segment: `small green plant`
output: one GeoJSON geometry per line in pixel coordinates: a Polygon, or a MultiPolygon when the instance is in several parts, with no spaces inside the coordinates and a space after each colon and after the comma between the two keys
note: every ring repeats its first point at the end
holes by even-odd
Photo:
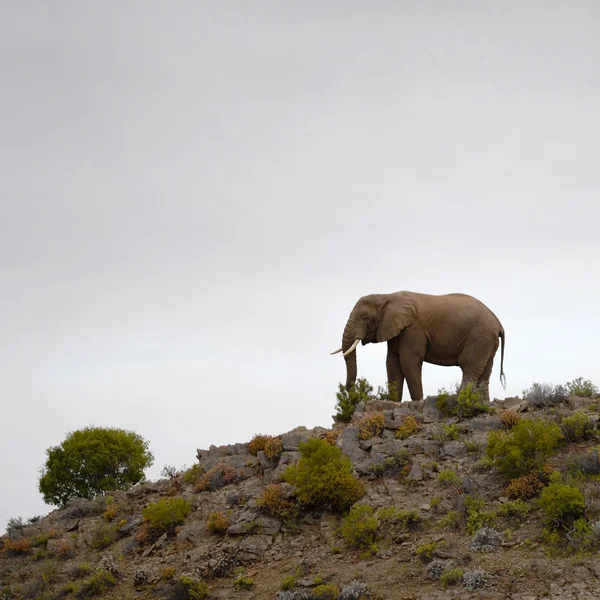
{"type": "Polygon", "coordinates": [[[254,584],[254,579],[244,574],[244,570],[245,569],[241,568],[236,571],[236,576],[234,580],[233,584],[236,589],[243,589],[248,590],[253,588],[254,584]]]}
{"type": "Polygon", "coordinates": [[[460,487],[462,483],[462,479],[454,470],[450,469],[444,469],[438,472],[437,478],[439,482],[448,487],[460,487]]]}
{"type": "Polygon", "coordinates": [[[498,516],[512,522],[521,522],[525,520],[531,511],[531,505],[521,499],[507,501],[498,508],[497,513],[498,516]]]}
{"type": "Polygon", "coordinates": [[[508,478],[515,478],[541,467],[549,457],[556,453],[564,440],[564,436],[557,424],[540,419],[523,418],[509,431],[491,431],[488,437],[488,443],[486,449],[486,455],[493,460],[497,469],[508,478]]]}
{"type": "Polygon", "coordinates": [[[372,394],[373,388],[365,378],[358,378],[355,384],[351,386],[349,391],[342,383],[339,383],[336,395],[337,400],[336,411],[336,419],[341,422],[348,422],[351,420],[357,405],[361,402],[366,403],[373,398],[372,394]]]}
{"type": "Polygon", "coordinates": [[[546,516],[550,525],[556,528],[563,528],[569,526],[577,519],[582,516],[585,508],[585,498],[582,492],[578,488],[560,483],[551,483],[541,492],[538,502],[539,506],[546,516]]]}
{"type": "Polygon", "coordinates": [[[470,440],[466,442],[467,452],[471,454],[475,454],[479,452],[481,448],[479,443],[470,440]]]}
{"type": "Polygon", "coordinates": [[[183,484],[193,485],[196,483],[204,472],[204,469],[198,464],[194,464],[188,469],[184,471],[182,478],[183,484]]]}
{"type": "Polygon", "coordinates": [[[298,578],[294,575],[290,575],[283,578],[280,586],[281,590],[286,591],[288,591],[294,589],[297,585],[298,578]]]}
{"type": "Polygon", "coordinates": [[[212,512],[207,521],[207,529],[212,533],[220,534],[224,534],[228,529],[230,524],[229,520],[227,516],[221,512],[212,512]]]}
{"type": "Polygon", "coordinates": [[[369,505],[357,505],[352,507],[347,516],[342,520],[341,531],[344,540],[351,546],[357,548],[368,548],[375,542],[375,538],[379,525],[378,519],[374,514],[374,509],[369,505]]]}
{"type": "Polygon", "coordinates": [[[495,524],[495,516],[492,512],[485,510],[485,503],[483,499],[467,495],[464,498],[464,510],[466,518],[466,525],[467,533],[472,536],[479,530],[487,526],[492,528],[495,524]]]}
{"type": "Polygon", "coordinates": [[[440,526],[444,529],[456,531],[460,529],[462,522],[462,518],[461,513],[457,510],[451,510],[442,517],[439,522],[440,526]]]}
{"type": "Polygon", "coordinates": [[[104,594],[107,589],[116,585],[117,581],[113,574],[106,570],[102,570],[97,572],[88,579],[83,581],[76,590],[76,597],[80,599],[87,599],[104,594]]]}
{"type": "Polygon", "coordinates": [[[443,588],[446,589],[451,586],[455,586],[461,582],[463,575],[463,570],[459,568],[452,568],[442,573],[440,578],[440,582],[443,588]]]}
{"type": "Polygon", "coordinates": [[[573,455],[568,458],[567,469],[570,474],[577,476],[582,476],[587,477],[600,475],[600,457],[599,448],[597,447],[586,453],[573,455]]]}
{"type": "Polygon", "coordinates": [[[471,383],[469,383],[459,392],[454,411],[455,415],[461,418],[470,418],[480,413],[489,412],[490,408],[485,402],[481,400],[479,395],[475,390],[475,386],[471,383]]]}
{"type": "Polygon", "coordinates": [[[151,533],[160,533],[173,531],[176,526],[183,524],[191,511],[191,507],[189,501],[182,497],[173,497],[169,498],[162,498],[147,505],[142,511],[143,518],[151,533]]]}
{"type": "Polygon", "coordinates": [[[394,381],[392,382],[387,382],[385,388],[379,387],[376,395],[376,399],[386,401],[391,401],[398,402],[398,384],[394,381]]]}
{"type": "Polygon", "coordinates": [[[427,544],[423,544],[418,547],[415,551],[415,553],[422,561],[427,562],[431,561],[433,559],[434,553],[438,547],[438,543],[434,541],[427,544]]]}
{"type": "Polygon", "coordinates": [[[199,579],[185,576],[181,576],[176,583],[172,592],[173,597],[183,600],[204,600],[210,597],[210,588],[205,582],[199,579]]]}
{"type": "Polygon", "coordinates": [[[593,382],[589,380],[584,380],[580,377],[566,383],[565,387],[570,395],[582,397],[590,397],[598,393],[598,388],[593,382]]]}
{"type": "Polygon", "coordinates": [[[299,449],[301,456],[297,464],[289,467],[282,473],[286,482],[294,486],[299,502],[308,507],[330,506],[333,511],[345,512],[357,501],[364,496],[366,489],[364,482],[354,475],[350,459],[342,453],[339,447],[330,445],[318,438],[311,438],[299,444],[299,449]]]}
{"type": "Polygon", "coordinates": [[[112,524],[99,524],[92,532],[90,541],[90,545],[97,550],[105,549],[116,541],[118,536],[117,527],[112,524]]]}
{"type": "Polygon", "coordinates": [[[361,418],[358,424],[359,430],[358,439],[363,440],[367,440],[381,435],[385,425],[385,418],[383,412],[377,412],[375,413],[367,414],[361,418]]]}
{"type": "Polygon", "coordinates": [[[334,584],[321,584],[312,589],[312,597],[316,600],[337,600],[339,596],[340,592],[339,588],[334,584]]]}
{"type": "Polygon", "coordinates": [[[588,415],[581,411],[576,411],[571,415],[563,419],[560,425],[560,427],[566,439],[571,442],[577,442],[590,439],[594,433],[594,425],[588,415]]]}
{"type": "Polygon", "coordinates": [[[422,424],[415,417],[411,415],[405,415],[402,420],[400,426],[396,432],[396,439],[405,439],[418,432],[422,428],[422,424]]]}
{"type": "Polygon", "coordinates": [[[407,474],[410,470],[411,454],[409,450],[402,448],[397,451],[391,456],[386,457],[382,462],[372,465],[371,472],[377,477],[382,477],[385,475],[391,476],[400,473],[407,474]]]}
{"type": "Polygon", "coordinates": [[[432,437],[437,440],[442,442],[458,440],[460,435],[460,427],[456,424],[444,424],[440,431],[436,432],[432,437]]]}

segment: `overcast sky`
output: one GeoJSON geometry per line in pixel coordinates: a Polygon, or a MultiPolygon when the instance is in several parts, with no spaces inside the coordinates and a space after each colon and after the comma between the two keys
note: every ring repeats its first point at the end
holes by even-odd
{"type": "MultiPolygon", "coordinates": [[[[61,443],[67,433],[90,424],[131,428],[149,440],[157,461],[147,475],[155,479],[164,465],[192,465],[197,447],[247,441],[256,433],[280,434],[298,425],[330,427],[338,382],[345,380],[344,360],[328,354],[339,346],[346,318],[360,295],[404,289],[431,293],[464,292],[480,298],[498,315],[506,330],[506,392],[499,383],[499,352],[491,379],[492,398],[518,394],[535,380],[558,384],[582,376],[600,383],[598,285],[600,165],[600,4],[596,1],[362,1],[57,1],[7,0],[0,4],[0,203],[0,377],[2,396],[0,530],[8,518],[48,512],[36,487],[46,448],[61,443]]],[[[376,386],[385,384],[385,343],[358,348],[358,372],[376,386]]],[[[424,365],[425,395],[460,380],[460,369],[424,365]]]]}

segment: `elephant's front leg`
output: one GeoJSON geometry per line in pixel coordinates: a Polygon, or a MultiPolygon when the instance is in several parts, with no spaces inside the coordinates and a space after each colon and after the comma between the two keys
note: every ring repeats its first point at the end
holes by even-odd
{"type": "Polygon", "coordinates": [[[394,384],[396,389],[397,395],[396,400],[401,403],[404,384],[404,375],[401,367],[399,354],[397,348],[392,348],[390,342],[388,342],[388,349],[386,361],[386,365],[388,382],[388,388],[394,387],[391,385],[394,384]]]}

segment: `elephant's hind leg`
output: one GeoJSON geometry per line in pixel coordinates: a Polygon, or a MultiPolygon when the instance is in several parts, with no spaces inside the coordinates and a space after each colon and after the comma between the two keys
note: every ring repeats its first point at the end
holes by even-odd
{"type": "Polygon", "coordinates": [[[391,349],[389,341],[388,344],[388,349],[386,363],[388,382],[388,386],[395,382],[397,394],[397,401],[401,403],[404,383],[404,374],[400,362],[400,358],[397,349],[391,349]]]}

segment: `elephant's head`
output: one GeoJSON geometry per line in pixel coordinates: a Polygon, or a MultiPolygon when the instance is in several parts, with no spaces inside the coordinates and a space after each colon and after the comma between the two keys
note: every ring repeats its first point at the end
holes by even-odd
{"type": "Polygon", "coordinates": [[[342,352],[345,359],[347,372],[346,385],[347,390],[356,382],[357,373],[356,348],[361,341],[363,345],[386,341],[396,336],[406,327],[413,323],[417,314],[415,299],[410,295],[403,292],[390,294],[374,294],[361,297],[352,310],[344,330],[342,340],[342,346],[332,354],[342,352]]]}

